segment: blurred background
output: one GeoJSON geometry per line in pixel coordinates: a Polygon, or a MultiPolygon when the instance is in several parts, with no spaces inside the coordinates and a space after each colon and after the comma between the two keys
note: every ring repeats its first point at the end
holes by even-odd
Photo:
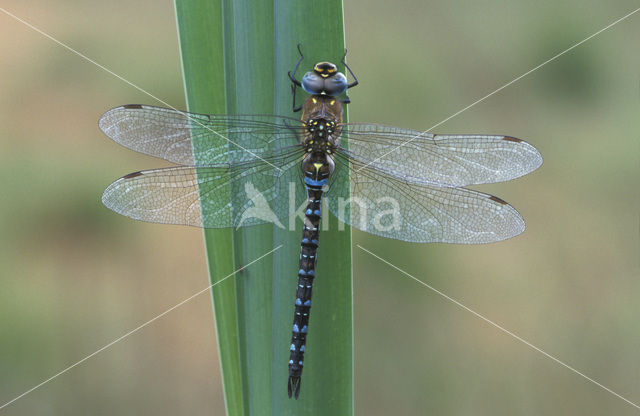
{"type": "MultiPolygon", "coordinates": [[[[640,62],[636,42],[640,35],[640,13],[610,29],[435,129],[440,133],[506,133],[532,142],[546,161],[540,170],[512,182],[479,187],[512,203],[527,221],[527,232],[513,240],[484,246],[418,245],[377,238],[354,231],[354,241],[632,401],[640,404],[640,222],[640,145],[638,127],[640,92],[640,62]]],[[[167,164],[116,145],[99,132],[96,121],[105,110],[124,103],[159,103],[0,12],[0,406],[208,285],[201,230],[135,222],[105,209],[99,201],[103,188],[122,174],[167,164]]],[[[639,410],[354,247],[355,345],[355,408],[358,415],[472,414],[477,415],[635,415],[639,410]]],[[[350,118],[425,130],[638,7],[635,1],[602,2],[591,0],[555,2],[356,0],[344,4],[349,62],[362,84],[351,92],[350,118]]],[[[5,415],[225,414],[210,297],[204,294],[0,411],[5,415]]],[[[178,108],[185,108],[172,2],[134,1],[89,2],[4,1],[3,7],[178,108]]]]}

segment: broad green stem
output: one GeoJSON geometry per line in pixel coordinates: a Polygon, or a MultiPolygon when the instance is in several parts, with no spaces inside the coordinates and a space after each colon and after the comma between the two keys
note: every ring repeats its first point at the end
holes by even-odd
{"type": "MultiPolygon", "coordinates": [[[[205,230],[204,235],[211,281],[215,282],[282,244],[280,249],[212,289],[214,309],[227,411],[228,415],[348,415],[353,413],[353,375],[351,233],[348,227],[340,232],[336,218],[326,214],[322,221],[330,220],[330,230],[321,233],[317,274],[300,398],[296,401],[287,397],[288,360],[301,233],[301,223],[293,230],[283,230],[269,224],[238,229],[205,230]]],[[[196,112],[239,114],[275,114],[292,116],[290,85],[287,75],[298,59],[297,44],[301,43],[306,56],[299,71],[304,74],[315,62],[327,60],[338,63],[344,52],[344,33],[341,1],[279,1],[265,2],[245,0],[175,0],[188,110],[196,112]]],[[[228,193],[245,191],[233,188],[228,193]]]]}

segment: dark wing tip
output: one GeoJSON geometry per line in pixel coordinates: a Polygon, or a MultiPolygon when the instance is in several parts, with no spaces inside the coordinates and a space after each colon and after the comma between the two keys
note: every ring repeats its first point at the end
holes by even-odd
{"type": "Polygon", "coordinates": [[[507,205],[507,202],[503,200],[502,199],[492,195],[492,196],[489,197],[490,200],[497,202],[503,205],[507,205]]]}
{"type": "Polygon", "coordinates": [[[129,179],[137,177],[143,175],[142,171],[136,171],[138,172],[133,172],[126,175],[121,178],[123,179],[129,179]]]}
{"type": "Polygon", "coordinates": [[[291,398],[293,394],[295,399],[298,399],[299,394],[300,390],[301,379],[300,377],[296,377],[290,376],[288,382],[288,397],[291,398]]]}
{"type": "Polygon", "coordinates": [[[508,136],[504,136],[503,140],[508,141],[514,142],[518,143],[523,141],[522,140],[514,137],[508,136]]]}
{"type": "Polygon", "coordinates": [[[112,114],[117,112],[123,109],[144,109],[143,105],[139,104],[128,104],[116,107],[115,107],[105,112],[100,118],[98,122],[99,127],[104,133],[108,135],[107,130],[111,127],[108,123],[108,120],[112,114]]]}
{"type": "Polygon", "coordinates": [[[503,136],[503,140],[515,143],[519,143],[530,151],[532,155],[529,160],[528,167],[528,171],[522,174],[529,173],[539,168],[543,164],[543,160],[542,156],[538,150],[532,145],[520,139],[510,136],[503,136]]]}

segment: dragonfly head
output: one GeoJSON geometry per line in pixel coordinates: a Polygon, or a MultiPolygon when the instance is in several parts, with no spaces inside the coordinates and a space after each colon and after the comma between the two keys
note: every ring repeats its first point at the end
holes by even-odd
{"type": "Polygon", "coordinates": [[[328,62],[320,62],[315,65],[313,69],[315,73],[319,75],[323,78],[326,78],[331,76],[338,72],[335,64],[328,62]]]}
{"type": "Polygon", "coordinates": [[[305,74],[302,79],[302,86],[304,90],[310,94],[336,96],[343,94],[347,88],[347,80],[344,74],[340,73],[335,64],[328,62],[319,62],[314,66],[313,71],[310,71],[305,74]]]}

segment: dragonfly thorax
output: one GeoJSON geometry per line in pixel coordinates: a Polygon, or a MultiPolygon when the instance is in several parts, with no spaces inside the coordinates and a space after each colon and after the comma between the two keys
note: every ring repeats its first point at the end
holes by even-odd
{"type": "Polygon", "coordinates": [[[342,105],[336,98],[328,96],[315,95],[308,98],[304,105],[302,120],[304,122],[302,138],[302,144],[307,153],[314,152],[318,152],[332,155],[335,151],[339,144],[341,132],[342,112],[342,105]]]}
{"type": "Polygon", "coordinates": [[[307,153],[324,153],[330,155],[334,153],[338,143],[339,138],[336,134],[336,123],[334,120],[330,120],[323,118],[317,118],[309,121],[306,127],[306,134],[304,136],[303,145],[306,149],[307,153]]]}

